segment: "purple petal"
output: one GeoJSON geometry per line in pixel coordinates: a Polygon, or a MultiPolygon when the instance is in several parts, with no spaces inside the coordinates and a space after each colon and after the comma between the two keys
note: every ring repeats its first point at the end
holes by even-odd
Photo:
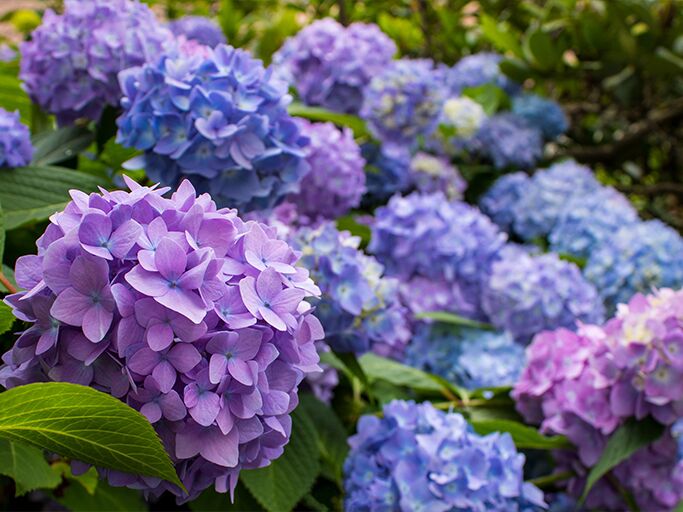
{"type": "Polygon", "coordinates": [[[271,268],[266,268],[258,277],[256,281],[256,289],[259,296],[263,301],[273,301],[280,293],[283,287],[282,284],[282,280],[279,273],[271,268]]]}
{"type": "Polygon", "coordinates": [[[152,370],[152,375],[159,387],[162,393],[168,393],[173,387],[176,381],[177,375],[176,370],[172,364],[168,361],[162,361],[152,370]]]}
{"type": "Polygon", "coordinates": [[[258,311],[260,306],[262,305],[262,302],[258,295],[256,288],[256,280],[252,277],[246,277],[239,282],[239,288],[243,303],[251,314],[260,318],[258,311]]]}
{"type": "Polygon", "coordinates": [[[160,406],[155,402],[148,402],[141,407],[140,411],[152,424],[160,420],[162,416],[162,411],[160,406]]]}
{"type": "Polygon", "coordinates": [[[234,467],[238,464],[239,458],[239,434],[234,427],[228,434],[224,434],[218,429],[213,429],[210,435],[205,438],[200,451],[201,455],[209,461],[224,467],[234,467]]]}
{"type": "Polygon", "coordinates": [[[252,373],[250,366],[244,361],[235,357],[233,357],[228,360],[228,370],[231,376],[235,378],[239,382],[245,385],[249,386],[253,385],[255,376],[252,373]]]}
{"type": "Polygon", "coordinates": [[[94,292],[98,292],[109,284],[109,266],[107,262],[101,259],[96,259],[92,257],[78,256],[74,261],[70,268],[69,275],[73,288],[86,295],[89,295],[94,292]]]}
{"type": "Polygon", "coordinates": [[[109,248],[112,255],[116,258],[124,258],[135,244],[142,233],[142,228],[135,220],[130,220],[125,222],[115,230],[111,237],[109,248]]]}
{"type": "Polygon", "coordinates": [[[271,308],[279,313],[290,313],[296,310],[300,303],[305,298],[305,294],[302,290],[295,288],[288,288],[281,291],[273,301],[271,304],[271,308]]]}
{"type": "Polygon", "coordinates": [[[269,324],[276,329],[280,331],[286,331],[287,326],[281,317],[271,309],[264,306],[265,307],[260,307],[258,311],[261,317],[269,324]]]}
{"type": "Polygon", "coordinates": [[[94,305],[86,311],[83,317],[83,331],[86,337],[91,341],[95,343],[99,342],[104,338],[110,327],[113,319],[113,313],[107,310],[100,304],[94,305]]]}
{"type": "Polygon", "coordinates": [[[207,312],[205,303],[197,293],[192,291],[187,291],[180,288],[168,288],[167,293],[161,296],[154,297],[156,301],[174,311],[184,316],[196,324],[202,322],[205,317],[207,312]]]}
{"type": "Polygon", "coordinates": [[[161,360],[161,356],[159,353],[155,352],[148,348],[142,348],[134,353],[130,358],[127,365],[132,371],[140,375],[149,375],[161,360]]]}
{"type": "Polygon", "coordinates": [[[168,393],[160,397],[160,404],[165,418],[170,421],[178,421],[182,419],[186,416],[187,412],[186,408],[181,399],[176,391],[172,390],[168,393]]]}
{"type": "Polygon", "coordinates": [[[220,400],[219,396],[211,392],[204,392],[199,395],[196,405],[189,410],[191,416],[196,422],[203,426],[210,426],[216,418],[220,410],[220,400]]]}
{"type": "Polygon", "coordinates": [[[78,235],[79,241],[83,244],[98,247],[110,239],[112,228],[112,223],[110,218],[106,215],[102,213],[89,213],[83,217],[79,226],[78,235]]]}
{"type": "Polygon", "coordinates": [[[185,270],[187,262],[187,257],[185,252],[179,244],[169,238],[165,238],[160,241],[155,253],[155,263],[157,268],[164,278],[171,280],[178,280],[185,270]]]}
{"type": "Polygon", "coordinates": [[[228,362],[225,356],[221,354],[213,354],[210,359],[209,364],[209,379],[212,384],[219,384],[224,376],[227,368],[228,362]]]}
{"type": "Polygon", "coordinates": [[[289,406],[289,395],[283,391],[271,390],[263,395],[263,413],[266,415],[276,415],[285,414],[289,406]]]}
{"type": "Polygon", "coordinates": [[[181,373],[187,373],[197,365],[202,359],[201,355],[192,344],[184,343],[176,343],[174,347],[168,352],[167,357],[171,364],[181,373]]]}
{"type": "Polygon", "coordinates": [[[243,329],[238,332],[239,340],[235,347],[234,355],[243,360],[249,360],[254,359],[259,351],[263,334],[256,329],[243,329]]]}
{"type": "Polygon", "coordinates": [[[151,297],[158,297],[167,293],[169,289],[168,281],[162,277],[159,273],[146,271],[139,264],[125,275],[125,279],[133,288],[142,293],[151,297]]]}
{"type": "Polygon", "coordinates": [[[145,337],[146,340],[151,349],[155,351],[161,351],[167,348],[173,341],[173,331],[169,325],[165,323],[157,323],[149,327],[146,332],[145,337]]]}
{"type": "Polygon", "coordinates": [[[69,325],[78,326],[82,325],[85,314],[92,307],[92,302],[90,298],[77,291],[73,288],[67,288],[58,295],[50,311],[51,316],[60,321],[69,325]]]}

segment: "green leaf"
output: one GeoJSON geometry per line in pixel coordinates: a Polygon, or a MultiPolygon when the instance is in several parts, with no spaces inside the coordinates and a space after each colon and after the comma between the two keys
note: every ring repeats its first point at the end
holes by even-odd
{"type": "Polygon", "coordinates": [[[6,242],[5,215],[0,203],[0,263],[1,265],[4,258],[4,254],[6,242]]]}
{"type": "Polygon", "coordinates": [[[230,511],[239,512],[249,511],[251,512],[264,510],[261,507],[242,482],[239,482],[235,490],[234,500],[231,504],[230,495],[225,493],[218,493],[212,488],[205,490],[201,495],[187,504],[192,511],[201,512],[226,512],[230,511]]]}
{"type": "Polygon", "coordinates": [[[0,393],[0,438],[29,443],[46,450],[71,458],[98,466],[135,474],[159,477],[182,487],[171,462],[153,428],[144,416],[114,397],[88,387],[73,384],[52,382],[28,384],[0,393]]]}
{"type": "Polygon", "coordinates": [[[284,454],[269,466],[260,469],[243,471],[240,475],[240,479],[264,508],[270,512],[290,511],[311,489],[319,473],[318,448],[317,432],[311,420],[302,408],[298,407],[292,414],[292,429],[291,440],[285,448],[284,454]]]}
{"type": "Polygon", "coordinates": [[[495,19],[488,15],[482,13],[480,18],[482,31],[484,37],[500,50],[504,52],[509,51],[518,56],[522,56],[522,50],[518,42],[520,38],[518,34],[506,23],[497,23],[495,19]]]}
{"type": "Polygon", "coordinates": [[[52,489],[58,486],[61,481],[60,476],[54,472],[45,459],[43,451],[33,446],[4,439],[0,439],[0,474],[8,476],[15,481],[16,496],[22,495],[29,491],[40,488],[45,489],[52,489]]]}
{"type": "Polygon", "coordinates": [[[15,318],[10,307],[3,302],[0,302],[0,335],[10,330],[14,324],[15,318]]]}
{"type": "Polygon", "coordinates": [[[628,458],[639,449],[657,440],[664,433],[664,426],[649,417],[640,421],[631,419],[624,424],[611,435],[600,458],[588,475],[586,483],[581,499],[583,502],[593,486],[603,476],[620,463],[628,458]]]}
{"type": "MultiPolygon", "coordinates": [[[[13,269],[6,265],[2,263],[2,273],[14,288],[18,288],[14,275],[13,269]]],[[[0,292],[9,293],[9,290],[0,282],[0,292]]]]}
{"type": "Polygon", "coordinates": [[[333,352],[336,357],[344,366],[347,370],[347,375],[352,375],[360,381],[368,391],[369,385],[369,379],[354,353],[345,352],[333,352]]]}
{"type": "Polygon", "coordinates": [[[381,357],[371,353],[367,353],[359,359],[359,363],[365,373],[370,381],[383,380],[395,385],[408,387],[415,390],[424,392],[439,393],[443,394],[445,388],[439,381],[429,374],[418,369],[404,365],[395,361],[381,357]]]}
{"type": "Polygon", "coordinates": [[[10,230],[31,222],[44,220],[54,213],[62,209],[70,199],[68,190],[75,189],[81,190],[87,193],[97,190],[98,185],[107,186],[109,183],[102,183],[102,179],[82,172],[64,168],[63,167],[30,167],[3,170],[0,174],[0,202],[4,211],[5,229],[10,230]]]}
{"type": "Polygon", "coordinates": [[[78,126],[70,126],[51,131],[47,131],[35,136],[33,140],[34,150],[32,165],[37,166],[42,166],[53,165],[76,156],[82,151],[86,149],[94,140],[94,134],[88,129],[78,126]]]}
{"type": "Polygon", "coordinates": [[[674,509],[673,512],[683,512],[683,501],[682,501],[678,503],[674,509]]]}
{"type": "Polygon", "coordinates": [[[471,420],[470,422],[475,431],[483,436],[495,432],[506,432],[510,434],[518,449],[533,449],[546,450],[567,448],[571,448],[572,444],[563,436],[545,436],[540,433],[534,428],[515,421],[503,419],[490,420],[471,420]]]}
{"type": "Polygon", "coordinates": [[[475,87],[470,87],[463,89],[462,95],[472,99],[481,105],[487,115],[493,115],[500,109],[508,104],[509,104],[509,98],[503,89],[493,84],[488,83],[475,87]]]}
{"type": "Polygon", "coordinates": [[[307,106],[300,103],[293,103],[288,106],[288,111],[290,115],[308,119],[312,121],[331,122],[339,126],[349,127],[353,131],[356,138],[365,137],[369,135],[364,121],[359,117],[348,114],[342,114],[334,112],[318,107],[307,106]]]}
{"type": "Polygon", "coordinates": [[[538,28],[530,32],[525,39],[524,44],[525,55],[541,70],[549,70],[555,67],[560,60],[561,55],[558,51],[552,38],[549,34],[538,28]]]}
{"type": "Polygon", "coordinates": [[[66,489],[62,497],[57,500],[73,512],[90,512],[94,511],[121,512],[141,512],[149,510],[144,502],[140,491],[123,487],[115,487],[109,486],[105,481],[100,481],[92,495],[83,486],[73,482],[66,489]]]}
{"type": "Polygon", "coordinates": [[[468,319],[452,313],[440,311],[434,312],[424,312],[414,315],[418,319],[428,319],[447,324],[463,327],[485,330],[495,330],[493,325],[468,319]]]}
{"type": "Polygon", "coordinates": [[[99,477],[95,467],[90,467],[86,472],[79,475],[74,475],[70,466],[67,462],[61,461],[56,461],[52,466],[53,471],[62,477],[72,482],[78,483],[80,485],[91,495],[95,493],[99,481],[99,477]]]}
{"type": "Polygon", "coordinates": [[[336,223],[338,231],[349,231],[352,235],[357,236],[361,239],[361,248],[365,247],[370,242],[371,236],[371,230],[368,225],[357,222],[353,214],[348,214],[350,215],[343,216],[337,219],[336,223]]]}

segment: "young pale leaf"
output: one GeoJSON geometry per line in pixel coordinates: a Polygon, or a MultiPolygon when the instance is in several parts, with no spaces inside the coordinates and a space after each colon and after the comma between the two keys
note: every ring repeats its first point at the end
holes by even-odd
{"type": "Polygon", "coordinates": [[[54,131],[44,132],[33,138],[34,152],[32,165],[37,166],[44,166],[53,165],[64,161],[74,157],[87,148],[94,140],[94,134],[88,129],[78,126],[68,126],[54,131]]]}
{"type": "Polygon", "coordinates": [[[270,512],[277,512],[293,510],[295,506],[311,489],[319,473],[319,458],[317,433],[312,421],[300,406],[292,413],[292,429],[291,440],[285,447],[284,454],[268,466],[257,470],[249,470],[241,472],[240,479],[264,508],[270,512]]]}
{"type": "Polygon", "coordinates": [[[116,398],[88,387],[73,384],[52,382],[28,384],[0,393],[0,438],[32,444],[40,448],[77,460],[103,467],[140,475],[159,477],[182,487],[171,462],[154,430],[145,417],[116,398]]]}
{"type": "Polygon", "coordinates": [[[428,319],[443,323],[464,327],[468,327],[476,329],[489,330],[496,330],[491,324],[480,322],[466,318],[460,316],[452,313],[440,311],[436,311],[434,312],[424,312],[414,315],[418,319],[428,319]]]}
{"type": "Polygon", "coordinates": [[[0,173],[0,200],[4,213],[5,229],[10,230],[31,222],[44,220],[54,213],[62,209],[70,199],[68,190],[77,189],[86,192],[96,191],[99,184],[107,187],[108,183],[102,183],[102,178],[81,172],[59,167],[26,167],[17,169],[7,169],[0,173]]]}
{"type": "Polygon", "coordinates": [[[291,103],[288,108],[289,115],[300,117],[319,122],[331,122],[336,125],[349,128],[353,131],[355,138],[365,137],[369,136],[365,123],[362,119],[353,115],[336,113],[319,107],[313,107],[304,105],[300,103],[291,103]]]}
{"type": "Polygon", "coordinates": [[[57,500],[72,512],[89,512],[96,511],[119,512],[143,512],[148,510],[144,502],[140,491],[131,489],[124,487],[115,487],[109,486],[105,481],[100,481],[95,489],[94,493],[90,494],[83,486],[73,481],[66,489],[63,496],[57,500]]]}
{"type": "Polygon", "coordinates": [[[534,428],[515,421],[503,419],[497,419],[493,420],[471,420],[470,422],[475,431],[483,436],[495,432],[506,432],[510,434],[515,444],[518,449],[533,449],[546,450],[567,448],[571,448],[572,444],[563,436],[552,436],[548,437],[541,434],[534,428]]]}
{"type": "Polygon", "coordinates": [[[585,487],[580,500],[584,500],[595,483],[617,465],[628,458],[639,449],[657,440],[664,433],[664,426],[648,416],[645,420],[638,421],[631,419],[624,424],[611,435],[600,458],[588,475],[585,487]]]}
{"type": "Polygon", "coordinates": [[[61,483],[61,477],[50,466],[46,461],[42,450],[33,446],[4,439],[0,439],[0,473],[13,479],[15,483],[16,495],[20,496],[33,489],[53,489],[61,483]]]}

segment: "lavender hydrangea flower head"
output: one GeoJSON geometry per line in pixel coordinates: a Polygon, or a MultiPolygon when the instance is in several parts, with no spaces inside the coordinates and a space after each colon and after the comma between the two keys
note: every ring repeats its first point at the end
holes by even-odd
{"type": "Polygon", "coordinates": [[[570,197],[591,194],[601,187],[589,168],[579,164],[572,160],[567,160],[555,164],[544,170],[540,170],[534,174],[517,203],[513,208],[514,224],[514,231],[523,239],[529,241],[546,236],[551,232],[570,197]]]}
{"type": "Polygon", "coordinates": [[[226,38],[221,28],[216,22],[209,18],[202,16],[184,16],[184,17],[171,21],[168,26],[175,36],[183,36],[189,40],[196,41],[201,44],[213,48],[220,44],[226,44],[226,38]]]}
{"type": "Polygon", "coordinates": [[[208,55],[185,55],[178,51],[171,51],[156,63],[126,70],[120,76],[124,97],[122,104],[125,110],[119,121],[118,143],[144,151],[141,165],[152,179],[174,186],[186,176],[200,192],[210,192],[219,205],[247,210],[271,207],[288,194],[297,191],[300,181],[308,170],[303,149],[308,142],[285,109],[291,99],[284,83],[272,78],[272,69],[265,69],[260,61],[251,57],[247,52],[220,44],[214,49],[206,49],[208,55]]]}
{"type": "Polygon", "coordinates": [[[325,223],[316,228],[301,228],[290,236],[291,245],[302,253],[300,272],[304,275],[310,274],[322,291],[321,301],[314,301],[317,315],[326,330],[326,342],[335,350],[362,353],[371,350],[381,355],[400,358],[411,334],[408,327],[405,309],[400,301],[398,281],[383,276],[383,267],[372,257],[365,255],[358,249],[360,240],[344,231],[340,232],[330,223],[325,223]]]}
{"type": "Polygon", "coordinates": [[[28,127],[21,123],[18,111],[12,113],[0,108],[0,168],[6,167],[11,168],[22,167],[29,164],[33,155],[33,148],[28,127]]]}
{"type": "Polygon", "coordinates": [[[515,207],[526,190],[529,186],[530,180],[529,176],[525,173],[520,171],[503,175],[496,181],[482,197],[479,202],[480,209],[488,216],[504,231],[510,233],[515,219],[515,207]]]}
{"type": "Polygon", "coordinates": [[[528,169],[533,167],[543,155],[543,143],[541,132],[522,118],[512,113],[501,113],[486,119],[482,124],[475,136],[479,151],[493,162],[494,166],[499,169],[510,167],[528,169]]]}
{"type": "Polygon", "coordinates": [[[545,140],[551,140],[555,139],[567,131],[569,124],[566,116],[563,110],[559,104],[553,100],[547,99],[535,94],[522,94],[513,98],[512,103],[512,112],[526,121],[541,132],[545,140]]]}
{"type": "Polygon", "coordinates": [[[553,253],[534,256],[510,247],[500,253],[500,259],[493,264],[490,276],[483,291],[482,306],[491,321],[497,328],[509,331],[519,342],[526,343],[538,332],[562,327],[574,328],[577,321],[592,323],[601,323],[604,318],[604,309],[597,291],[582,275],[576,264],[561,260],[553,253]]]}
{"type": "Polygon", "coordinates": [[[410,168],[413,186],[420,192],[425,193],[431,193],[443,191],[449,199],[461,199],[467,187],[467,184],[456,168],[446,158],[434,156],[423,152],[418,152],[413,157],[411,161],[410,168]]]}
{"type": "Polygon", "coordinates": [[[372,79],[367,88],[365,100],[360,114],[367,122],[369,129],[375,137],[392,148],[399,150],[414,146],[419,136],[426,136],[433,132],[438,123],[445,97],[445,90],[442,83],[442,73],[434,67],[433,61],[427,60],[419,60],[401,59],[392,63],[381,73],[372,79]]]}
{"type": "Polygon", "coordinates": [[[300,118],[298,122],[303,135],[310,139],[306,159],[310,167],[310,171],[301,182],[299,193],[288,197],[288,201],[296,204],[300,214],[313,218],[334,219],[347,213],[352,209],[359,206],[361,198],[365,191],[365,162],[361,155],[361,150],[353,138],[353,133],[347,128],[341,131],[331,123],[312,123],[300,118]]]}
{"type": "Polygon", "coordinates": [[[306,104],[321,106],[336,112],[358,114],[363,102],[364,90],[370,80],[387,66],[396,52],[396,46],[392,40],[381,31],[376,24],[353,23],[346,28],[332,19],[327,18],[314,22],[300,31],[296,36],[287,40],[283,46],[273,57],[273,64],[288,81],[295,86],[299,95],[306,104]]]}
{"type": "Polygon", "coordinates": [[[405,363],[409,365],[440,376],[451,382],[468,389],[513,385],[519,377],[525,365],[524,348],[515,342],[509,333],[469,328],[455,329],[451,326],[445,326],[437,324],[420,324],[406,350],[405,363]]]}
{"type": "Polygon", "coordinates": [[[639,219],[636,211],[626,197],[612,188],[601,187],[588,194],[576,194],[568,199],[549,236],[550,248],[555,252],[568,254],[580,258],[588,258],[595,247],[599,246],[608,238],[622,227],[635,224],[639,219]]]}
{"type": "Polygon", "coordinates": [[[676,231],[656,219],[625,226],[614,233],[593,249],[584,269],[584,274],[588,280],[594,284],[607,307],[608,311],[614,311],[618,304],[627,302],[635,293],[646,293],[657,287],[665,287],[678,288],[683,286],[683,262],[679,256],[683,250],[683,239],[676,231]]]}
{"type": "Polygon", "coordinates": [[[168,47],[173,44],[173,34],[158,21],[148,7],[137,0],[66,0],[64,14],[60,15],[48,9],[45,13],[42,23],[32,34],[31,40],[21,44],[21,69],[20,76],[31,99],[47,112],[55,114],[60,125],[69,124],[80,117],[97,121],[106,105],[117,106],[122,95],[117,76],[120,71],[155,59],[168,47]]]}
{"type": "Polygon", "coordinates": [[[348,439],[351,450],[344,465],[346,498],[345,507],[346,511],[407,510],[462,511],[473,510],[537,512],[546,508],[541,490],[523,480],[524,455],[518,453],[509,434],[494,433],[484,436],[477,435],[460,414],[438,411],[429,403],[417,404],[411,401],[392,401],[384,407],[383,416],[365,415],[359,420],[357,434],[348,439]]]}
{"type": "Polygon", "coordinates": [[[372,142],[366,142],[361,147],[361,153],[366,162],[366,193],[363,198],[363,206],[373,206],[380,203],[385,203],[393,194],[407,191],[411,185],[411,173],[410,169],[411,157],[408,151],[387,151],[387,148],[372,142]]]}
{"type": "Polygon", "coordinates": [[[305,299],[316,294],[315,284],[295,269],[297,254],[262,224],[241,221],[234,210],[219,209],[207,194],[198,196],[187,180],[168,199],[162,196],[168,190],[141,186],[126,178],[130,190],[87,194],[75,190],[65,210],[54,215],[44,235],[37,242],[38,254],[18,258],[15,277],[23,291],[5,298],[17,317],[31,324],[3,359],[0,383],[7,388],[33,381],[65,381],[93,387],[119,398],[144,413],[160,435],[189,494],[165,482],[104,470],[112,484],[131,486],[157,496],[167,490],[184,499],[192,499],[212,484],[221,492],[234,489],[240,469],[263,467],[280,455],[289,438],[292,411],[297,405],[297,387],[307,373],[319,370],[315,342],[323,338],[323,330],[305,299]]]}
{"type": "Polygon", "coordinates": [[[519,84],[512,81],[503,74],[500,69],[499,64],[503,57],[494,53],[482,52],[464,57],[455,64],[451,69],[448,75],[448,85],[452,94],[457,96],[461,95],[464,89],[476,87],[487,84],[496,85],[510,95],[516,94],[520,88],[519,84]]]}
{"type": "Polygon", "coordinates": [[[420,277],[451,284],[468,303],[468,311],[455,311],[469,316],[481,317],[479,306],[482,285],[506,238],[489,219],[475,208],[465,203],[456,201],[449,202],[442,193],[428,194],[413,193],[405,197],[394,196],[385,207],[376,210],[376,219],[372,226],[372,238],[368,248],[386,268],[389,275],[396,276],[405,281],[420,277]]]}

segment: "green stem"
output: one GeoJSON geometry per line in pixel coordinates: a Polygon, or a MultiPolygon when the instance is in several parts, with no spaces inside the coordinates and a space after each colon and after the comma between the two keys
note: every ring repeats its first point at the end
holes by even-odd
{"type": "Polygon", "coordinates": [[[549,487],[553,484],[562,481],[567,480],[573,477],[574,473],[570,471],[565,471],[556,473],[539,477],[529,480],[529,482],[540,488],[544,488],[549,487]]]}

